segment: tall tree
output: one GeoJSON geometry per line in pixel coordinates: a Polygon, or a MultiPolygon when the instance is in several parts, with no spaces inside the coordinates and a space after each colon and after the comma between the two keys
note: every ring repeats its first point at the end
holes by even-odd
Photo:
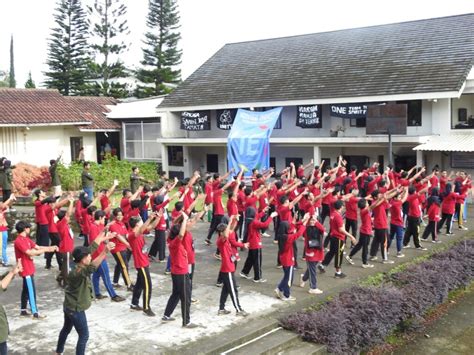
{"type": "Polygon", "coordinates": [[[29,73],[28,79],[25,83],[25,88],[29,89],[33,89],[36,88],[35,82],[33,81],[31,71],[29,73]]]}
{"type": "Polygon", "coordinates": [[[96,83],[92,89],[95,94],[99,95],[119,97],[123,97],[127,96],[126,85],[119,83],[113,79],[125,77],[128,75],[126,67],[119,57],[128,48],[123,38],[130,33],[128,29],[127,20],[124,18],[127,12],[127,8],[123,0],[95,0],[93,6],[88,7],[90,13],[92,17],[92,29],[91,33],[96,41],[91,46],[96,55],[96,60],[90,64],[90,73],[93,78],[101,81],[96,83]],[[99,64],[98,60],[102,61],[99,64]]]}
{"type": "Polygon", "coordinates": [[[87,44],[88,34],[88,23],[86,17],[86,12],[82,7],[81,0],[58,0],[54,16],[56,24],[52,31],[48,46],[48,55],[47,64],[49,67],[49,71],[45,73],[47,79],[45,83],[48,88],[53,88],[57,89],[64,95],[75,95],[83,93],[85,89],[89,49],[87,44]]]}
{"type": "Polygon", "coordinates": [[[9,82],[9,87],[11,88],[15,88],[16,86],[15,74],[14,63],[14,52],[13,39],[13,35],[11,35],[10,48],[10,63],[9,82]]]}
{"type": "Polygon", "coordinates": [[[149,9],[146,23],[148,30],[145,34],[143,53],[142,68],[138,70],[137,77],[140,81],[149,85],[139,86],[137,93],[139,97],[143,97],[166,94],[171,91],[170,86],[165,84],[176,84],[180,82],[181,71],[178,67],[181,62],[182,51],[178,49],[178,42],[181,38],[179,31],[179,14],[176,0],[149,0],[149,9]]]}

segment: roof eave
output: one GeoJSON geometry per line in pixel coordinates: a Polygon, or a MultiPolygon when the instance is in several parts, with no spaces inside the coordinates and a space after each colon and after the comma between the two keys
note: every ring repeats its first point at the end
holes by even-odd
{"type": "Polygon", "coordinates": [[[43,123],[0,123],[0,127],[40,127],[59,126],[72,126],[85,125],[89,125],[92,123],[89,121],[82,121],[78,122],[73,122],[43,123]]]}

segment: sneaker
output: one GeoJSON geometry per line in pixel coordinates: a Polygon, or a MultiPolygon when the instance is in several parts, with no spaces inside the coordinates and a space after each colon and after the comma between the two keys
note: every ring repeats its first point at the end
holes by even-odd
{"type": "Polygon", "coordinates": [[[396,256],[398,258],[402,258],[406,256],[402,253],[400,252],[398,252],[396,256]]]}
{"type": "Polygon", "coordinates": [[[244,278],[247,279],[251,279],[251,277],[249,275],[242,272],[241,271],[239,275],[244,278]]]}
{"type": "Polygon", "coordinates": [[[274,290],[276,297],[276,298],[281,299],[282,297],[281,291],[277,288],[274,290]]]}
{"type": "Polygon", "coordinates": [[[137,311],[141,311],[144,309],[138,305],[131,304],[130,307],[131,310],[137,311]]]}
{"type": "Polygon", "coordinates": [[[94,297],[98,300],[100,300],[108,298],[108,296],[100,294],[98,295],[97,295],[94,297]]]}
{"type": "Polygon", "coordinates": [[[265,279],[261,278],[257,280],[254,279],[253,282],[256,283],[265,283],[268,281],[265,279]]]}
{"type": "Polygon", "coordinates": [[[468,229],[469,228],[462,226],[457,227],[461,230],[467,231],[468,229]]]}
{"type": "Polygon", "coordinates": [[[323,292],[323,291],[317,288],[315,289],[309,289],[308,293],[311,294],[322,294],[323,292]]]}
{"type": "Polygon", "coordinates": [[[223,283],[222,282],[218,282],[214,285],[217,287],[222,287],[223,285],[223,283]]]}
{"type": "Polygon", "coordinates": [[[129,292],[133,292],[134,286],[135,285],[130,285],[132,286],[127,287],[127,291],[129,292]]]}
{"type": "Polygon", "coordinates": [[[424,247],[419,246],[421,247],[417,247],[416,249],[421,251],[425,251],[428,249],[424,247]]]}
{"type": "Polygon", "coordinates": [[[195,304],[199,303],[199,300],[194,298],[191,298],[191,303],[195,304]]]}
{"type": "Polygon", "coordinates": [[[185,325],[184,324],[183,328],[192,329],[199,327],[198,326],[198,325],[193,323],[189,323],[185,325]]]}
{"type": "Polygon", "coordinates": [[[304,274],[301,274],[300,277],[300,282],[299,286],[302,288],[306,287],[305,286],[305,281],[303,280],[304,274]]]}
{"type": "Polygon", "coordinates": [[[368,259],[371,261],[375,261],[379,258],[376,256],[372,256],[368,259]]]}
{"type": "Polygon", "coordinates": [[[215,252],[214,256],[216,259],[221,260],[221,255],[216,253],[215,252]]]}
{"type": "Polygon", "coordinates": [[[164,274],[166,275],[170,275],[171,273],[171,271],[169,270],[165,270],[164,274]]]}
{"type": "Polygon", "coordinates": [[[262,236],[266,238],[269,238],[271,235],[267,233],[263,233],[262,236]]]}
{"type": "Polygon", "coordinates": [[[278,269],[282,269],[282,265],[277,265],[276,268],[278,269]]]}
{"type": "Polygon", "coordinates": [[[442,243],[442,241],[440,240],[432,240],[432,243],[438,244],[436,243],[442,243]]]}
{"type": "Polygon", "coordinates": [[[354,265],[354,262],[349,255],[346,255],[345,258],[349,263],[349,264],[354,265]]]}
{"type": "Polygon", "coordinates": [[[113,283],[113,287],[117,289],[121,289],[123,286],[117,283],[113,283]]]}
{"type": "Polygon", "coordinates": [[[30,315],[32,314],[27,311],[21,311],[20,314],[20,316],[27,317],[32,316],[30,315]]]}
{"type": "Polygon", "coordinates": [[[162,320],[162,321],[166,322],[170,322],[175,320],[176,319],[170,316],[163,315],[162,320]]]}
{"type": "Polygon", "coordinates": [[[449,233],[445,233],[446,236],[454,236],[455,234],[451,232],[449,233]]]}
{"type": "Polygon", "coordinates": [[[125,298],[122,297],[118,295],[115,296],[110,299],[114,302],[120,302],[125,301],[125,298]]]}
{"type": "Polygon", "coordinates": [[[287,302],[290,301],[296,301],[296,298],[290,295],[289,297],[282,296],[281,300],[282,298],[282,300],[287,302]]]}
{"type": "Polygon", "coordinates": [[[329,248],[324,248],[325,253],[329,252],[329,248]]]}
{"type": "Polygon", "coordinates": [[[211,245],[211,241],[207,239],[205,239],[204,243],[206,244],[204,245],[210,246],[211,245]]]}
{"type": "Polygon", "coordinates": [[[273,241],[274,244],[278,244],[278,241],[276,240],[273,241]]]}
{"type": "Polygon", "coordinates": [[[249,314],[245,311],[242,309],[241,310],[236,312],[236,316],[245,317],[247,317],[249,314]]]}
{"type": "Polygon", "coordinates": [[[372,264],[366,263],[368,264],[362,264],[362,268],[372,268],[375,266],[372,264]]]}
{"type": "Polygon", "coordinates": [[[42,314],[36,313],[34,313],[32,317],[32,319],[37,320],[42,320],[46,318],[47,316],[42,314]]]}
{"type": "Polygon", "coordinates": [[[145,309],[147,310],[143,310],[143,313],[148,316],[150,317],[154,317],[155,315],[155,313],[150,309],[145,309]]]}
{"type": "Polygon", "coordinates": [[[404,244],[403,249],[408,249],[412,247],[409,245],[405,245],[404,244]]]}
{"type": "Polygon", "coordinates": [[[392,264],[395,262],[392,260],[390,260],[386,259],[388,260],[383,260],[382,263],[385,264],[392,264]]]}
{"type": "Polygon", "coordinates": [[[231,311],[224,309],[221,310],[220,308],[218,311],[218,315],[227,315],[231,313],[231,311]]]}
{"type": "Polygon", "coordinates": [[[346,277],[347,275],[341,272],[339,273],[335,273],[335,276],[333,277],[341,279],[346,277]]]}
{"type": "Polygon", "coordinates": [[[320,273],[324,273],[326,272],[325,268],[322,264],[318,264],[318,271],[319,269],[320,273]]]}

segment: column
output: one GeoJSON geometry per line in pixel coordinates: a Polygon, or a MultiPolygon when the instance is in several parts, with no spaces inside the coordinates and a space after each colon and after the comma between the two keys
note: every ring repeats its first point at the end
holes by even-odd
{"type": "Polygon", "coordinates": [[[193,173],[193,168],[191,162],[191,160],[189,154],[189,147],[184,145],[183,148],[183,166],[184,176],[187,177],[191,177],[193,173]]]}
{"type": "Polygon", "coordinates": [[[320,165],[321,161],[321,149],[320,147],[315,145],[314,147],[313,145],[313,155],[314,165],[320,165]]]}
{"type": "Polygon", "coordinates": [[[167,145],[163,144],[161,144],[161,153],[162,167],[162,171],[168,172],[167,173],[169,177],[169,165],[168,154],[168,150],[167,145]]]}
{"type": "Polygon", "coordinates": [[[424,165],[423,156],[423,151],[419,150],[417,150],[416,153],[416,164],[418,167],[422,167],[424,165]]]}

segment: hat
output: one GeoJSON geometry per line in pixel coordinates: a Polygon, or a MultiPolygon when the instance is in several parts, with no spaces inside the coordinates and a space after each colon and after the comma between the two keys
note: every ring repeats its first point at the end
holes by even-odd
{"type": "Polygon", "coordinates": [[[74,249],[72,254],[73,260],[75,263],[79,263],[83,258],[90,254],[90,249],[87,247],[83,246],[79,246],[74,249]]]}

